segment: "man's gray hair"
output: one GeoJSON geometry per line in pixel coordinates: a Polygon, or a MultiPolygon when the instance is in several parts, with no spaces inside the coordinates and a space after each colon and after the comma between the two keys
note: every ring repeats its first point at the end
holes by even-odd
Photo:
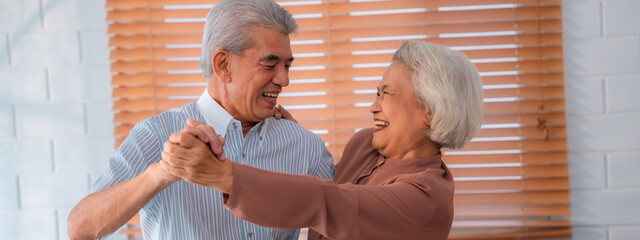
{"type": "Polygon", "coordinates": [[[473,137],[481,127],[483,120],[483,96],[482,83],[478,72],[476,68],[465,55],[444,46],[426,42],[413,42],[405,41],[398,51],[394,54],[393,61],[398,61],[408,68],[411,73],[411,79],[412,87],[420,103],[431,111],[431,124],[427,136],[442,147],[456,149],[464,147],[473,137]]]}
{"type": "Polygon", "coordinates": [[[272,0],[222,0],[209,11],[204,28],[200,66],[204,77],[208,79],[212,73],[212,58],[216,48],[222,49],[238,55],[242,54],[244,50],[251,48],[253,44],[250,33],[253,26],[260,26],[276,30],[288,35],[297,31],[298,26],[291,14],[284,9],[272,0]]]}

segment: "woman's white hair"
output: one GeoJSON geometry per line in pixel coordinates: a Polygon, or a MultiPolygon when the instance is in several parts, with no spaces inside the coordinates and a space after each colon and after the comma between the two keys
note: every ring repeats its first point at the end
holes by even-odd
{"type": "Polygon", "coordinates": [[[398,61],[408,68],[411,73],[411,81],[413,89],[420,103],[430,111],[431,117],[431,124],[427,136],[442,147],[456,149],[464,147],[473,137],[481,127],[483,120],[483,96],[482,83],[478,71],[465,55],[444,46],[426,42],[415,42],[405,41],[393,57],[393,61],[398,61]]]}
{"type": "Polygon", "coordinates": [[[287,35],[296,32],[298,27],[292,15],[272,0],[222,0],[211,8],[207,16],[204,28],[200,66],[203,76],[208,79],[212,73],[212,57],[217,47],[230,52],[234,54],[241,55],[243,51],[253,46],[253,43],[250,34],[252,26],[260,26],[272,29],[277,30],[287,35]]]}

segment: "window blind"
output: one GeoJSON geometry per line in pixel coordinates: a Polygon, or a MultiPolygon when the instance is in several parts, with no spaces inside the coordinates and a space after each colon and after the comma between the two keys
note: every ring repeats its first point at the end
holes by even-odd
{"type": "MultiPolygon", "coordinates": [[[[444,148],[443,159],[451,169],[456,180],[455,216],[450,239],[566,238],[571,236],[564,94],[561,0],[409,0],[395,1],[373,0],[344,0],[316,1],[296,0],[277,2],[294,15],[299,25],[299,32],[290,39],[295,60],[290,70],[291,82],[277,100],[297,118],[301,125],[317,134],[324,140],[335,159],[339,161],[345,144],[356,130],[373,125],[369,108],[374,99],[376,87],[393,54],[403,40],[426,41],[449,46],[466,54],[480,71],[484,87],[485,122],[481,130],[466,148],[454,151],[444,148]]],[[[204,0],[107,0],[111,54],[111,64],[117,146],[122,142],[134,124],[143,119],[196,100],[205,88],[206,80],[202,77],[198,66],[204,22],[208,9],[218,1],[204,0]]]]}

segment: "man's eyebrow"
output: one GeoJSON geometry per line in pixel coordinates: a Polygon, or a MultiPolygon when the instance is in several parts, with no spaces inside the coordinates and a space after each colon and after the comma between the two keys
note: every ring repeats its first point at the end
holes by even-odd
{"type": "MultiPolygon", "coordinates": [[[[273,54],[271,54],[260,58],[260,61],[263,62],[271,62],[280,60],[282,59],[278,56],[273,54]]],[[[294,59],[294,57],[292,57],[288,59],[287,62],[292,62],[294,59]]]]}
{"type": "Polygon", "coordinates": [[[260,60],[260,61],[265,62],[269,62],[276,61],[280,60],[280,57],[277,56],[272,54],[269,54],[269,55],[261,57],[260,60]]]}

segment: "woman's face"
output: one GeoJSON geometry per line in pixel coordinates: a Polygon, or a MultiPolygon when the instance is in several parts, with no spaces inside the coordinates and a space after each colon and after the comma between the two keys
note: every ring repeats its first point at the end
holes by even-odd
{"type": "Polygon", "coordinates": [[[394,159],[411,158],[413,153],[430,141],[427,136],[427,130],[429,129],[430,119],[428,116],[428,109],[422,107],[412,89],[410,81],[410,72],[401,62],[394,61],[386,70],[378,87],[377,96],[370,109],[373,114],[375,129],[372,144],[385,157],[394,159]]]}

